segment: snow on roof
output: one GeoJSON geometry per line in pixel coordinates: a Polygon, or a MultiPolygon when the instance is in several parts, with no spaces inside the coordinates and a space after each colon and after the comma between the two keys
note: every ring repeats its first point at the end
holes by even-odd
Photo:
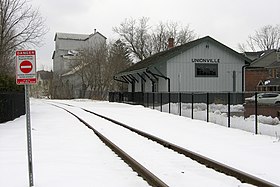
{"type": "Polygon", "coordinates": [[[106,39],[108,39],[105,36],[100,33],[95,31],[94,33],[90,34],[81,34],[65,33],[56,33],[55,36],[54,40],[55,42],[57,38],[61,39],[76,40],[82,40],[82,41],[86,40],[91,37],[97,34],[98,34],[106,39]]]}
{"type": "Polygon", "coordinates": [[[85,39],[89,38],[89,34],[81,34],[65,33],[56,33],[55,37],[55,41],[58,37],[60,39],[64,39],[79,40],[87,40],[85,39]]]}

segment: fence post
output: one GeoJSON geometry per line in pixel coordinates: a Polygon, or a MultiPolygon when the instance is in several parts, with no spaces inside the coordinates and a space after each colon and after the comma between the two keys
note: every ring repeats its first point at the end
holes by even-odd
{"type": "Polygon", "coordinates": [[[13,94],[11,96],[10,94],[11,106],[11,112],[12,110],[11,115],[11,119],[15,119],[17,114],[16,115],[16,110],[15,101],[16,103],[15,96],[17,95],[13,94]]]}
{"type": "Polygon", "coordinates": [[[230,129],[230,102],[231,104],[230,95],[230,91],[228,94],[228,126],[230,129]]]}
{"type": "Polygon", "coordinates": [[[170,114],[171,112],[171,105],[170,107],[171,103],[170,104],[171,100],[171,94],[172,93],[168,92],[168,100],[169,106],[168,110],[170,114]]]}
{"type": "Polygon", "coordinates": [[[181,116],[182,115],[181,104],[181,92],[179,92],[179,115],[181,116]]]}
{"type": "Polygon", "coordinates": [[[194,93],[192,93],[191,96],[191,118],[194,119],[194,111],[193,113],[194,105],[194,93]]]}
{"type": "Polygon", "coordinates": [[[149,92],[147,92],[147,108],[149,108],[149,92]]]}
{"type": "Polygon", "coordinates": [[[132,92],[130,102],[135,104],[136,100],[135,92],[132,92]]]}
{"type": "Polygon", "coordinates": [[[145,106],[144,99],[145,101],[144,96],[145,96],[144,92],[140,92],[143,93],[141,95],[142,105],[145,106]]]}
{"type": "Polygon", "coordinates": [[[155,107],[155,93],[153,91],[152,95],[153,105],[153,110],[155,107]]]}
{"type": "Polygon", "coordinates": [[[123,99],[123,97],[122,99],[123,95],[121,91],[119,94],[119,102],[122,103],[123,99]]]}
{"type": "Polygon", "coordinates": [[[258,115],[257,117],[258,113],[258,105],[257,102],[258,104],[257,98],[258,100],[257,96],[257,92],[255,92],[255,134],[258,134],[258,115]]]}
{"type": "Polygon", "coordinates": [[[163,102],[162,104],[162,99],[163,95],[162,97],[163,93],[160,93],[160,110],[162,113],[162,108],[163,102]]]}
{"type": "Polygon", "coordinates": [[[206,100],[207,108],[207,112],[206,121],[209,122],[209,94],[207,91],[206,96],[206,100]]]}

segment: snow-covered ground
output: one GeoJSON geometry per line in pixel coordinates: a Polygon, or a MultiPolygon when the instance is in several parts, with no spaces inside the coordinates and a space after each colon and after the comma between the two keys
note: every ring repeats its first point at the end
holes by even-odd
{"type": "MultiPolygon", "coordinates": [[[[139,177],[116,156],[93,136],[90,130],[81,125],[77,125],[77,120],[62,110],[46,103],[53,102],[63,102],[86,108],[95,112],[112,117],[129,125],[167,140],[178,145],[207,156],[236,168],[274,183],[280,186],[280,179],[278,171],[280,167],[280,140],[273,132],[271,136],[263,135],[257,135],[253,133],[218,125],[171,114],[161,112],[140,106],[135,106],[117,103],[101,102],[86,100],[72,100],[56,101],[31,99],[31,105],[33,157],[34,176],[35,186],[41,187],[82,186],[147,186],[146,182],[139,177]],[[105,176],[110,180],[102,181],[105,176]],[[98,159],[97,155],[102,155],[102,159],[98,159]]],[[[19,187],[28,186],[28,177],[25,124],[25,115],[12,121],[0,125],[0,186],[19,187]]],[[[279,125],[270,125],[260,124],[260,131],[267,128],[276,128],[276,133],[279,125]]],[[[245,120],[239,120],[239,126],[249,126],[245,120]]],[[[251,121],[253,130],[255,122],[251,121]]],[[[190,186],[195,186],[195,182],[190,186]]]]}

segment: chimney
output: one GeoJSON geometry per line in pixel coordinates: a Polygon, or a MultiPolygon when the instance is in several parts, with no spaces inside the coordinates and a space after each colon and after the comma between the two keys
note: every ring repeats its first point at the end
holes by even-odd
{"type": "Polygon", "coordinates": [[[95,28],[94,30],[94,34],[97,32],[95,28]]]}
{"type": "Polygon", "coordinates": [[[174,47],[174,38],[169,38],[168,41],[168,49],[170,49],[174,47]]]}

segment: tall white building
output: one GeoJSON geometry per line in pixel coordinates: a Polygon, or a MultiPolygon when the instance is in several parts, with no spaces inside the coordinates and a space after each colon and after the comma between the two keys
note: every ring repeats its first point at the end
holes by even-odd
{"type": "Polygon", "coordinates": [[[93,34],[80,34],[60,33],[56,33],[54,38],[55,44],[55,50],[52,57],[53,61],[53,70],[55,74],[61,75],[70,71],[71,71],[71,64],[70,66],[71,60],[75,60],[74,56],[78,53],[78,51],[87,46],[97,46],[106,42],[106,37],[105,37],[101,34],[95,30],[93,34]]]}
{"type": "Polygon", "coordinates": [[[55,85],[56,87],[54,88],[55,92],[60,94],[58,90],[64,89],[61,87],[67,85],[68,87],[66,91],[63,92],[71,92],[72,97],[79,97],[83,88],[81,81],[81,77],[79,77],[76,71],[78,69],[73,67],[73,65],[77,59],[78,54],[80,50],[86,47],[97,47],[106,43],[106,37],[104,36],[95,29],[93,34],[82,34],[60,33],[56,33],[54,38],[55,44],[55,50],[52,57],[53,61],[53,69],[54,77],[59,79],[64,85],[55,85]]]}

